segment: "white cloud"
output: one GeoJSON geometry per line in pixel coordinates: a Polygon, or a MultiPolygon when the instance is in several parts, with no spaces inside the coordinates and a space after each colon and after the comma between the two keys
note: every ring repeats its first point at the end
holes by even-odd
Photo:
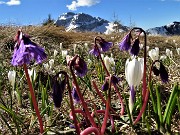
{"type": "Polygon", "coordinates": [[[82,7],[85,6],[89,7],[99,3],[101,1],[99,0],[79,0],[75,1],[72,1],[71,5],[67,5],[66,7],[70,10],[77,10],[78,7],[82,7]]]}
{"type": "Polygon", "coordinates": [[[20,0],[11,0],[7,2],[1,1],[0,0],[0,4],[5,4],[9,6],[18,5],[22,4],[21,3],[20,0]]]}

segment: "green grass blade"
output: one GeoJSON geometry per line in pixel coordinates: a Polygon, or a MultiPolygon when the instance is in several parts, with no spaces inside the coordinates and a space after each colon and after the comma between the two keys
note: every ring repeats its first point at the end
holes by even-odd
{"type": "Polygon", "coordinates": [[[160,122],[162,125],[163,121],[162,113],[161,106],[161,99],[160,90],[159,92],[160,86],[158,85],[157,84],[155,88],[156,90],[157,104],[157,109],[160,122]]]}
{"type": "MultiPolygon", "coordinates": [[[[164,124],[167,118],[169,112],[170,113],[169,111],[171,107],[173,99],[174,99],[176,94],[178,91],[177,92],[178,88],[178,87],[177,83],[175,83],[172,91],[170,97],[168,101],[168,103],[166,107],[163,119],[163,122],[164,124]]],[[[177,100],[176,99],[176,101],[177,101],[177,100]]]]}

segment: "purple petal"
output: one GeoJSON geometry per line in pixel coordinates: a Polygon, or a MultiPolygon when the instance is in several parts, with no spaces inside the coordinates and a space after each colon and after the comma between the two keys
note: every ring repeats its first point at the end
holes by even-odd
{"type": "Polygon", "coordinates": [[[135,91],[134,86],[131,86],[130,88],[130,92],[133,103],[135,102],[135,96],[136,92],[135,91]]]}
{"type": "Polygon", "coordinates": [[[131,54],[137,56],[140,50],[139,43],[139,38],[138,38],[135,40],[130,52],[131,54]]]}
{"type": "Polygon", "coordinates": [[[77,76],[82,77],[86,75],[87,71],[88,71],[86,62],[82,59],[79,57],[76,59],[75,65],[74,63],[74,67],[76,75],[79,75],[77,76]]]}
{"type": "Polygon", "coordinates": [[[72,96],[75,102],[75,103],[79,103],[80,101],[80,99],[78,95],[75,87],[73,87],[72,92],[72,96]]]}
{"type": "Polygon", "coordinates": [[[89,51],[89,53],[97,57],[99,56],[98,50],[95,48],[93,48],[93,49],[89,51]]]}
{"type": "Polygon", "coordinates": [[[131,33],[127,34],[119,44],[119,46],[120,50],[125,51],[123,50],[128,51],[129,50],[131,45],[130,41],[131,35],[129,34],[131,33]]]}
{"type": "Polygon", "coordinates": [[[109,84],[107,80],[106,80],[104,84],[102,86],[102,91],[107,91],[109,88],[109,84]]]}
{"type": "Polygon", "coordinates": [[[109,50],[110,48],[111,46],[112,48],[113,43],[111,42],[106,42],[103,38],[100,43],[101,48],[103,52],[105,52],[109,50]]]}

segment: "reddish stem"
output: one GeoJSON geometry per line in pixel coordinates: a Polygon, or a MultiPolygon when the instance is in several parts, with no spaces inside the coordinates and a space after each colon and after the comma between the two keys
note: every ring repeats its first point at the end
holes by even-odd
{"type": "Polygon", "coordinates": [[[95,133],[95,135],[100,135],[99,130],[97,128],[93,127],[89,127],[87,128],[83,131],[82,131],[80,135],[87,135],[93,133],[95,133]]]}
{"type": "Polygon", "coordinates": [[[44,132],[43,128],[43,124],[42,120],[38,107],[35,96],[31,81],[29,76],[28,71],[26,64],[23,65],[25,73],[27,80],[27,81],[29,88],[32,99],[33,104],[36,114],[37,115],[40,126],[40,133],[42,134],[44,132]]]}
{"type": "Polygon", "coordinates": [[[74,83],[76,87],[77,93],[81,101],[83,107],[87,116],[89,119],[89,120],[92,125],[93,126],[97,128],[97,126],[93,118],[91,117],[90,112],[85,101],[84,100],[84,99],[80,91],[79,85],[78,85],[76,77],[72,68],[73,67],[72,64],[74,60],[77,60],[75,59],[79,56],[76,55],[70,63],[70,70],[73,77],[74,83]]]}
{"type": "MultiPolygon", "coordinates": [[[[92,82],[94,87],[97,93],[101,99],[104,104],[106,104],[106,101],[103,97],[100,91],[99,91],[97,86],[95,82],[93,80],[92,82]]],[[[117,113],[110,107],[110,110],[115,114],[117,113]]]]}
{"type": "Polygon", "coordinates": [[[118,90],[116,85],[112,83],[117,94],[120,101],[121,106],[121,110],[120,114],[123,115],[124,113],[124,109],[125,111],[124,107],[123,100],[119,91],[118,90]]]}

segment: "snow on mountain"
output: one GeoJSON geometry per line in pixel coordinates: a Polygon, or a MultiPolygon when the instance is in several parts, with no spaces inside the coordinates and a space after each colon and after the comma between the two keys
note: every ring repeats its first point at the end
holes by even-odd
{"type": "Polygon", "coordinates": [[[174,22],[160,27],[151,28],[146,31],[148,35],[154,35],[152,36],[160,35],[164,36],[173,35],[180,35],[180,22],[174,22]]]}
{"type": "Polygon", "coordinates": [[[67,32],[68,31],[86,31],[99,32],[109,34],[113,32],[121,32],[127,30],[127,27],[123,26],[119,24],[115,24],[111,23],[108,21],[99,17],[94,17],[90,15],[83,13],[78,13],[76,14],[72,12],[68,12],[59,16],[56,22],[54,23],[58,26],[64,26],[67,32]],[[112,30],[115,29],[117,30],[112,30]],[[110,32],[105,32],[108,31],[110,32]],[[118,27],[118,31],[117,29],[118,27]]]}
{"type": "Polygon", "coordinates": [[[55,23],[58,26],[64,26],[66,29],[66,31],[89,31],[102,32],[102,33],[106,31],[105,26],[107,26],[109,21],[103,19],[99,17],[93,17],[90,15],[82,13],[78,13],[76,14],[72,12],[67,12],[69,13],[65,13],[61,15],[60,15],[55,23]]]}

